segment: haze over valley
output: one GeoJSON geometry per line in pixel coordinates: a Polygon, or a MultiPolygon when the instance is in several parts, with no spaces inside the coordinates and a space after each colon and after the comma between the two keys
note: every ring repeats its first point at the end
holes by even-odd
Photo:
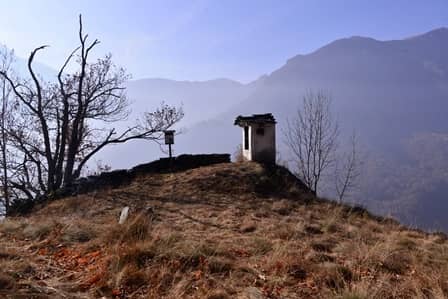
{"type": "MultiPolygon", "coordinates": [[[[183,104],[186,116],[181,125],[183,133],[176,137],[175,153],[225,152],[234,153],[241,139],[241,131],[232,125],[236,115],[272,112],[279,122],[277,141],[281,158],[287,162],[289,158],[282,133],[286,119],[294,117],[304,94],[309,90],[323,89],[329,92],[333,100],[333,109],[338,118],[345,139],[354,131],[359,137],[365,159],[361,188],[351,199],[380,213],[396,215],[408,224],[437,229],[448,229],[448,222],[438,211],[445,210],[448,161],[447,157],[448,123],[446,116],[448,109],[448,42],[448,29],[441,28],[400,40],[380,41],[365,37],[349,37],[335,41],[307,55],[298,55],[287,60],[284,66],[248,84],[242,84],[229,79],[219,79],[201,82],[179,81],[164,79],[146,79],[128,82],[128,95],[134,101],[132,118],[147,106],[162,100],[172,104],[183,104]],[[429,192],[433,195],[429,198],[425,195],[429,192]]],[[[100,155],[101,159],[115,168],[126,168],[138,162],[164,155],[159,148],[138,141],[139,147],[133,144],[111,147],[100,155]],[[130,157],[124,160],[117,157],[130,157]]]]}
{"type": "Polygon", "coordinates": [[[38,1],[12,0],[0,10],[0,298],[144,299],[148,298],[261,299],[322,298],[357,299],[448,298],[448,2],[444,0],[413,1],[321,0],[228,0],[38,1]]]}

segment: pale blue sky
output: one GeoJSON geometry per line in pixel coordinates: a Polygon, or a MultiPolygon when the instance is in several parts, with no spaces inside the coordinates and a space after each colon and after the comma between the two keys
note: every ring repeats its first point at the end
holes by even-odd
{"type": "Polygon", "coordinates": [[[26,57],[32,48],[47,43],[52,46],[37,59],[55,68],[63,62],[64,58],[76,44],[77,30],[77,15],[82,12],[86,29],[92,38],[99,38],[103,44],[96,50],[97,55],[112,52],[115,62],[127,68],[134,78],[159,77],[183,80],[203,80],[226,77],[248,82],[283,65],[287,59],[297,54],[308,53],[335,39],[356,35],[367,36],[382,40],[403,38],[425,32],[440,27],[448,27],[448,0],[298,0],[294,1],[226,0],[169,1],[165,0],[146,1],[88,0],[71,1],[55,0],[3,0],[0,12],[0,42],[14,48],[19,56],[26,57]]]}

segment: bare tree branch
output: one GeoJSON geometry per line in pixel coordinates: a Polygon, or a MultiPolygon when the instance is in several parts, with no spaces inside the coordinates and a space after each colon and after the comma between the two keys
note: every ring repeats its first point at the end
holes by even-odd
{"type": "Polygon", "coordinates": [[[344,198],[356,188],[360,174],[360,162],[359,155],[358,151],[357,138],[355,133],[353,133],[350,140],[350,151],[342,156],[338,161],[335,168],[335,185],[336,193],[340,202],[342,202],[344,198]],[[342,162],[342,166],[340,165],[342,162]]]}
{"type": "Polygon", "coordinates": [[[89,56],[100,41],[88,42],[88,35],[83,33],[82,15],[79,15],[79,45],[67,57],[59,70],[56,82],[43,82],[32,68],[35,55],[47,46],[43,46],[33,49],[28,60],[28,70],[32,80],[15,79],[6,69],[0,69],[0,77],[3,87],[8,87],[13,105],[4,113],[0,113],[0,131],[5,139],[0,138],[0,143],[7,145],[0,148],[7,157],[0,155],[2,167],[10,170],[2,175],[3,188],[10,188],[9,193],[16,201],[25,200],[41,195],[48,195],[65,185],[70,185],[80,174],[88,161],[107,145],[124,143],[136,139],[157,141],[162,137],[162,133],[182,119],[183,115],[182,107],[176,108],[163,104],[154,111],[145,113],[142,119],[122,132],[118,132],[113,126],[113,122],[126,119],[129,114],[129,105],[124,84],[130,77],[123,68],[116,67],[109,55],[90,63],[89,56]],[[66,74],[68,64],[76,61],[79,70],[66,74]]]}
{"type": "Polygon", "coordinates": [[[284,132],[285,142],[290,150],[296,168],[297,174],[310,189],[317,193],[320,182],[323,174],[334,162],[334,156],[337,145],[337,141],[339,134],[339,130],[337,122],[333,119],[330,111],[331,101],[330,96],[321,91],[315,93],[310,91],[304,96],[301,109],[298,109],[296,116],[287,122],[287,127],[284,132]]]}

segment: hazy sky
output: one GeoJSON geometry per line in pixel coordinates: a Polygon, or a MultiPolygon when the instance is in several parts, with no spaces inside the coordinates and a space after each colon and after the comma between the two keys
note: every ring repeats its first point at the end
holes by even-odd
{"type": "Polygon", "coordinates": [[[272,71],[284,64],[287,59],[297,54],[308,53],[335,39],[357,35],[367,36],[382,40],[387,39],[397,39],[418,34],[443,26],[448,27],[448,0],[310,0],[282,1],[242,0],[154,1],[82,0],[78,1],[50,0],[3,0],[0,16],[0,41],[16,50],[17,55],[26,57],[32,48],[44,44],[52,45],[38,60],[54,68],[58,67],[72,48],[76,47],[77,27],[77,15],[82,12],[85,27],[91,37],[102,41],[95,54],[101,55],[112,52],[115,62],[127,68],[134,78],[159,77],[175,79],[202,80],[225,77],[247,82],[272,71]]]}

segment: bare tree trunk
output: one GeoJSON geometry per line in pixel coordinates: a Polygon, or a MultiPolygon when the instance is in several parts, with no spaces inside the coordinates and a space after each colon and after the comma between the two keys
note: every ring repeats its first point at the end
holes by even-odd
{"type": "Polygon", "coordinates": [[[80,15],[79,20],[79,36],[81,53],[80,58],[81,69],[78,80],[77,94],[76,95],[78,104],[76,114],[74,119],[68,148],[66,165],[64,175],[64,184],[70,184],[75,177],[74,174],[75,159],[82,139],[85,118],[87,109],[85,101],[83,101],[84,94],[83,93],[84,90],[83,85],[86,78],[86,72],[87,60],[89,53],[99,42],[98,40],[94,40],[90,45],[86,46],[87,35],[83,35],[82,19],[80,15]]]}
{"type": "Polygon", "coordinates": [[[333,119],[330,108],[331,98],[321,90],[316,93],[309,92],[304,96],[301,109],[298,109],[296,116],[292,121],[288,121],[287,129],[284,131],[285,141],[291,152],[292,157],[296,167],[297,174],[308,187],[317,194],[320,182],[323,175],[334,162],[334,158],[336,150],[339,133],[338,123],[333,119]]]}
{"type": "MultiPolygon", "coordinates": [[[[126,97],[124,84],[130,77],[123,68],[116,67],[109,54],[93,63],[88,63],[89,53],[100,41],[87,42],[88,36],[83,33],[82,20],[80,15],[79,20],[79,38],[80,46],[73,50],[60,69],[56,82],[42,82],[34,71],[32,65],[35,55],[47,46],[36,47],[31,53],[28,60],[28,69],[32,80],[22,80],[12,77],[6,70],[0,70],[0,76],[7,85],[14,99],[14,115],[20,115],[14,125],[4,128],[8,125],[0,121],[0,128],[2,147],[0,157],[3,161],[3,191],[8,198],[8,206],[12,195],[14,203],[19,195],[24,200],[41,195],[50,195],[63,185],[70,185],[80,174],[82,169],[91,158],[107,145],[123,143],[133,139],[158,140],[162,137],[162,133],[183,118],[183,109],[163,104],[154,111],[145,113],[141,121],[119,133],[114,128],[110,128],[111,123],[128,118],[128,102],[126,97]],[[78,54],[80,59],[75,62],[80,70],[69,74],[63,70],[78,54]],[[15,165],[14,171],[8,172],[8,161],[15,165]],[[15,152],[9,157],[8,146],[15,152]],[[108,125],[101,128],[101,123],[108,125]]],[[[1,114],[4,122],[8,116],[6,112],[8,106],[4,106],[1,114]]]]}
{"type": "Polygon", "coordinates": [[[358,150],[358,145],[357,141],[356,134],[351,135],[351,147],[349,152],[341,156],[335,168],[335,187],[339,202],[342,202],[345,197],[356,188],[360,174],[359,170],[360,166],[360,162],[358,150]],[[342,163],[341,167],[338,166],[342,163]]]}
{"type": "Polygon", "coordinates": [[[10,206],[10,202],[8,184],[8,180],[7,157],[7,142],[6,123],[5,118],[6,120],[7,100],[6,83],[3,78],[2,87],[2,105],[0,129],[1,131],[1,164],[3,172],[3,182],[2,182],[4,202],[6,213],[8,212],[10,206]]]}
{"type": "MultiPolygon", "coordinates": [[[[0,117],[0,130],[1,138],[0,136],[1,147],[0,164],[2,168],[2,184],[3,202],[6,213],[8,213],[10,206],[9,177],[8,172],[8,159],[7,155],[8,145],[8,137],[7,128],[9,116],[9,101],[11,89],[8,87],[6,78],[2,78],[1,82],[2,86],[1,101],[2,101],[0,117]]],[[[0,54],[1,58],[1,70],[7,72],[10,70],[14,57],[14,52],[3,47],[0,54]]]]}

